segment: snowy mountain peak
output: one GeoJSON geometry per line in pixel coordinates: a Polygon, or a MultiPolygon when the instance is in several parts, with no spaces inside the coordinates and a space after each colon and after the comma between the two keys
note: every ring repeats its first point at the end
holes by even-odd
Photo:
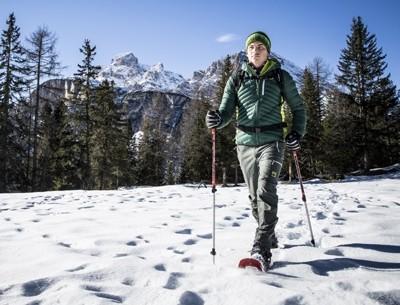
{"type": "Polygon", "coordinates": [[[162,63],[158,63],[156,64],[150,67],[152,68],[149,68],[153,71],[157,72],[161,72],[164,71],[164,67],[162,63]]]}
{"type": "Polygon", "coordinates": [[[156,91],[170,93],[178,93],[186,96],[190,96],[190,86],[187,80],[180,75],[173,72],[164,70],[164,67],[162,63],[158,63],[153,65],[145,65],[140,63],[137,57],[131,52],[127,52],[114,57],[110,65],[105,67],[100,71],[98,79],[100,81],[106,79],[114,81],[117,86],[128,91],[156,91]]]}
{"type": "Polygon", "coordinates": [[[117,66],[121,66],[134,67],[138,65],[138,58],[131,52],[127,52],[125,53],[119,54],[115,56],[112,60],[111,65],[117,66]]]}

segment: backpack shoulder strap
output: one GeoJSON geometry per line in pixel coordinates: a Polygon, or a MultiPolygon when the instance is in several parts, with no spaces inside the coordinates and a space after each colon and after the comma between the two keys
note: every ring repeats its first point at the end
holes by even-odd
{"type": "Polygon", "coordinates": [[[283,70],[280,68],[278,68],[271,71],[271,72],[266,75],[266,77],[271,78],[273,78],[277,83],[279,87],[282,98],[285,99],[284,91],[284,87],[283,70]]]}
{"type": "Polygon", "coordinates": [[[236,93],[238,92],[240,87],[243,82],[245,75],[245,71],[239,68],[233,73],[233,78],[234,86],[236,93]]]}

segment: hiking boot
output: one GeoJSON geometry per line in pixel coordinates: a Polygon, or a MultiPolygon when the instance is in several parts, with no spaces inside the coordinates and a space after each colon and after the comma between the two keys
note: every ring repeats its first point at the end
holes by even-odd
{"type": "Polygon", "coordinates": [[[274,232],[271,238],[271,248],[274,249],[278,248],[279,247],[278,242],[278,240],[276,236],[275,232],[274,232]]]}
{"type": "Polygon", "coordinates": [[[262,267],[262,271],[265,272],[269,270],[270,269],[271,261],[271,256],[272,256],[270,252],[264,252],[262,255],[261,252],[252,252],[251,255],[252,258],[255,259],[261,263],[262,267]]]}

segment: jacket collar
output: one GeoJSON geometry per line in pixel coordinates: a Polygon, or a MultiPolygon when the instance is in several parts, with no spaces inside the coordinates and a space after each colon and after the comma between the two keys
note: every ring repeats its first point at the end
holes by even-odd
{"type": "MultiPolygon", "coordinates": [[[[259,77],[261,77],[267,74],[268,72],[278,68],[281,66],[278,60],[274,58],[269,58],[262,68],[260,74],[259,72],[259,77]]],[[[256,76],[257,76],[257,74],[256,70],[253,66],[246,62],[242,64],[242,69],[251,75],[256,76]]]]}

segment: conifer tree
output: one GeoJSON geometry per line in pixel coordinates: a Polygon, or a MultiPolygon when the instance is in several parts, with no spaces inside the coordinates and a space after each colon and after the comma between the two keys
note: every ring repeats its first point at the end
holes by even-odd
{"type": "Polygon", "coordinates": [[[137,170],[138,176],[138,183],[141,185],[151,185],[155,186],[163,184],[165,176],[165,141],[161,132],[161,121],[151,117],[145,117],[143,125],[143,135],[139,144],[138,159],[138,166],[137,170]]]}
{"type": "Polygon", "coordinates": [[[39,126],[40,98],[41,81],[46,77],[56,76],[61,64],[57,60],[58,56],[55,49],[56,39],[55,35],[49,31],[46,27],[39,27],[27,40],[29,47],[25,51],[27,56],[28,64],[27,68],[35,83],[34,109],[33,134],[33,151],[32,186],[32,190],[36,190],[37,186],[37,181],[38,175],[37,171],[38,153],[38,146],[39,126]]]}
{"type": "Polygon", "coordinates": [[[29,191],[30,182],[29,165],[30,131],[29,126],[31,113],[29,103],[29,97],[18,98],[18,102],[12,110],[10,117],[14,120],[12,125],[13,129],[10,140],[11,146],[11,154],[8,159],[9,163],[8,190],[11,191],[29,191]]]}
{"type": "Polygon", "coordinates": [[[58,141],[54,148],[54,162],[52,166],[53,172],[52,188],[56,190],[78,189],[81,185],[81,179],[79,175],[80,159],[78,142],[77,141],[77,135],[71,120],[71,114],[66,104],[70,102],[62,97],[59,102],[55,107],[54,114],[54,120],[56,123],[54,127],[56,136],[58,134],[58,141]]]}
{"type": "Polygon", "coordinates": [[[75,81],[80,90],[80,96],[76,101],[75,110],[76,120],[80,129],[82,134],[80,138],[81,147],[81,151],[83,158],[81,172],[82,170],[83,187],[86,189],[90,189],[93,183],[91,169],[91,142],[90,142],[92,130],[91,113],[92,108],[95,103],[94,98],[95,98],[93,81],[97,76],[101,68],[101,67],[93,64],[94,58],[96,54],[96,46],[92,47],[89,40],[85,39],[84,43],[80,50],[84,57],[81,64],[78,64],[78,70],[75,74],[75,81]]]}
{"type": "Polygon", "coordinates": [[[342,85],[351,98],[349,101],[357,106],[357,119],[361,133],[361,137],[352,145],[358,145],[362,151],[359,157],[362,161],[361,167],[366,173],[370,169],[371,163],[371,155],[376,145],[377,136],[382,133],[385,126],[385,115],[393,105],[397,102],[396,89],[390,79],[390,74],[385,74],[385,70],[387,66],[382,48],[378,48],[376,36],[370,33],[360,17],[353,18],[351,29],[351,34],[347,36],[347,44],[346,48],[342,50],[338,66],[340,73],[337,77],[338,84],[342,85]]]}
{"type": "Polygon", "coordinates": [[[117,110],[114,97],[114,87],[106,79],[96,90],[96,105],[93,106],[92,116],[93,128],[93,135],[91,141],[93,148],[92,160],[93,176],[96,189],[108,189],[117,187],[124,181],[122,180],[124,169],[127,165],[128,156],[127,151],[127,142],[125,138],[125,134],[124,127],[125,123],[121,119],[120,113],[117,110]]]}
{"type": "Polygon", "coordinates": [[[202,98],[191,100],[191,106],[185,114],[183,125],[183,129],[187,132],[184,135],[182,140],[184,152],[179,181],[184,182],[194,182],[199,183],[203,181],[209,181],[211,178],[211,135],[205,123],[205,117],[207,112],[210,108],[210,105],[202,98]]]}
{"type": "Polygon", "coordinates": [[[337,88],[333,88],[327,92],[327,104],[326,115],[323,121],[323,134],[322,141],[323,153],[322,157],[323,163],[323,172],[334,178],[342,177],[346,173],[361,167],[360,160],[357,156],[360,154],[360,147],[354,144],[361,138],[361,131],[357,117],[357,105],[351,102],[352,97],[342,92],[337,88]]]}
{"type": "Polygon", "coordinates": [[[52,170],[54,163],[55,152],[57,144],[55,143],[59,140],[54,138],[58,136],[54,133],[56,126],[55,127],[54,113],[52,107],[48,101],[43,105],[40,115],[41,120],[39,126],[40,145],[38,145],[38,157],[37,186],[36,190],[41,191],[52,190],[52,181],[54,174],[52,170]]]}
{"type": "Polygon", "coordinates": [[[12,172],[16,169],[12,165],[16,160],[10,160],[19,154],[14,149],[20,145],[17,144],[18,138],[12,136],[16,129],[15,122],[11,115],[16,105],[21,98],[21,94],[27,81],[23,78],[26,71],[24,67],[25,60],[23,55],[23,50],[20,43],[20,30],[16,23],[15,13],[11,13],[6,21],[7,29],[2,32],[0,46],[0,173],[0,192],[5,192],[13,181],[11,181],[12,172]]]}
{"type": "Polygon", "coordinates": [[[137,176],[138,177],[137,169],[138,171],[138,144],[135,137],[134,137],[132,128],[130,120],[126,117],[123,121],[125,125],[124,131],[125,129],[124,139],[125,149],[122,155],[126,155],[126,160],[121,165],[123,184],[129,186],[136,185],[138,182],[137,176]]]}
{"type": "MultiPolygon", "coordinates": [[[[218,168],[223,171],[218,174],[223,177],[222,182],[224,186],[227,186],[228,172],[230,173],[229,177],[232,182],[234,175],[233,168],[238,165],[236,154],[235,146],[236,125],[235,127],[236,118],[234,117],[229,125],[222,129],[218,130],[217,143],[218,168]]],[[[233,66],[231,57],[229,55],[225,57],[221,72],[217,86],[215,98],[219,105],[221,101],[224,93],[224,89],[229,78],[233,72],[233,66]]]]}
{"type": "Polygon", "coordinates": [[[303,160],[307,165],[303,174],[306,176],[314,176],[321,171],[317,168],[322,153],[320,144],[322,135],[321,108],[321,99],[317,83],[312,74],[308,69],[304,70],[301,92],[300,93],[306,106],[307,112],[307,132],[302,143],[302,155],[305,160],[303,160]]]}

